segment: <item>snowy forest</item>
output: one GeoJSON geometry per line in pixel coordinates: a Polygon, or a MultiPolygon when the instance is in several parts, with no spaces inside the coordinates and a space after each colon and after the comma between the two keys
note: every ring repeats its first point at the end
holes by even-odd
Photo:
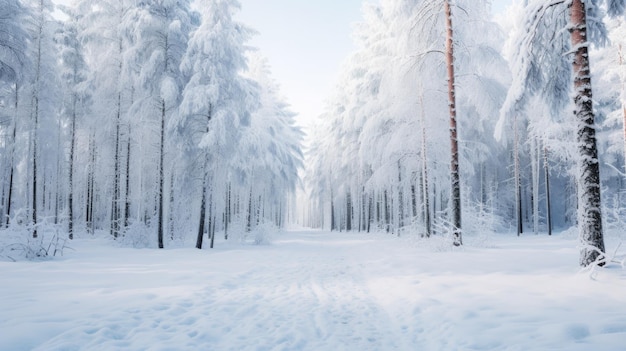
{"type": "Polygon", "coordinates": [[[462,245],[462,233],[516,230],[518,235],[579,226],[582,243],[590,244],[580,263],[588,265],[603,251],[603,226],[620,228],[626,219],[624,189],[626,134],[626,75],[623,46],[626,36],[623,1],[520,1],[510,10],[512,21],[498,25],[491,17],[490,1],[383,0],[363,7],[364,20],[354,28],[359,47],[349,58],[322,115],[307,134],[306,163],[302,152],[304,138],[261,53],[246,44],[255,31],[233,18],[240,5],[237,0],[160,1],[75,1],[73,6],[54,5],[50,0],[3,0],[1,9],[0,58],[0,173],[2,227],[32,238],[47,230],[72,240],[74,235],[104,231],[135,246],[164,246],[169,242],[194,238],[198,249],[208,237],[212,248],[217,233],[227,239],[230,230],[249,232],[266,223],[279,228],[288,222],[336,231],[383,231],[399,235],[448,235],[453,245],[462,245]]]}
{"type": "MultiPolygon", "coordinates": [[[[249,15],[270,17],[280,32],[292,32],[311,46],[314,37],[331,50],[335,38],[307,36],[295,22],[320,21],[308,30],[321,32],[350,0],[308,0],[296,5],[319,7],[325,18],[303,12],[277,12],[272,6],[294,5],[292,0],[0,0],[0,309],[0,350],[331,350],[620,350],[626,339],[626,256],[624,248],[626,213],[626,0],[358,0],[362,17],[351,26],[353,45],[318,112],[298,111],[279,68],[265,47],[252,45],[262,33],[245,22],[244,7],[258,1],[270,9],[249,15]],[[507,9],[495,15],[492,6],[507,2],[507,9]]],[[[310,72],[329,52],[307,53],[310,72]]]]}
{"type": "Polygon", "coordinates": [[[304,217],[306,225],[351,231],[382,230],[399,235],[450,235],[453,245],[462,245],[462,232],[513,231],[538,234],[579,225],[582,243],[589,244],[580,264],[593,263],[602,247],[602,224],[622,229],[626,214],[623,203],[626,109],[626,70],[622,48],[626,40],[622,1],[520,1],[510,11],[513,20],[506,29],[490,19],[490,1],[437,1],[387,0],[364,8],[364,19],[355,32],[362,47],[349,58],[335,92],[312,135],[306,174],[311,200],[304,217]]]}
{"type": "Polygon", "coordinates": [[[123,238],[136,246],[163,246],[168,242],[180,240],[182,235],[196,233],[196,246],[201,249],[205,235],[213,240],[215,231],[228,236],[229,225],[236,223],[249,231],[265,221],[281,227],[298,181],[298,169],[302,167],[301,131],[294,123],[294,115],[281,98],[266,61],[260,53],[247,47],[246,42],[254,31],[232,18],[239,2],[219,0],[196,1],[192,9],[191,1],[76,1],[73,7],[54,6],[50,0],[22,1],[2,1],[0,77],[2,81],[0,100],[2,129],[2,227],[26,229],[34,239],[43,230],[55,227],[71,240],[75,233],[109,232],[113,238],[123,238]]]}

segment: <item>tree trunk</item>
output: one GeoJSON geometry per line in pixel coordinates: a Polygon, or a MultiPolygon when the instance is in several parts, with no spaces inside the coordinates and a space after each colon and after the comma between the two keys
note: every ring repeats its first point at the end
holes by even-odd
{"type": "Polygon", "coordinates": [[[42,76],[41,68],[42,48],[43,24],[44,20],[43,15],[44,8],[43,7],[43,2],[40,2],[39,6],[40,16],[40,20],[38,29],[37,50],[35,82],[35,90],[32,97],[33,101],[34,118],[33,135],[33,140],[32,144],[33,148],[33,154],[32,165],[33,169],[32,180],[33,185],[32,198],[32,218],[33,230],[32,234],[33,238],[37,238],[37,186],[37,150],[38,146],[37,144],[39,124],[39,96],[41,87],[40,84],[41,74],[42,76]]]}
{"type": "Polygon", "coordinates": [[[352,214],[351,216],[352,210],[352,200],[351,193],[348,191],[346,194],[346,231],[351,231],[352,229],[352,214]]]}
{"type": "Polygon", "coordinates": [[[202,249],[204,231],[206,215],[206,196],[207,188],[206,171],[207,170],[203,169],[203,179],[201,200],[200,215],[196,246],[197,249],[202,249]]]}
{"type": "Polygon", "coordinates": [[[532,204],[533,230],[534,234],[539,234],[539,186],[540,172],[539,167],[541,154],[539,150],[539,144],[537,138],[533,137],[531,141],[531,147],[532,149],[530,153],[532,158],[531,162],[532,180],[532,204]]]}
{"type": "Polygon", "coordinates": [[[125,190],[125,194],[124,217],[124,228],[127,228],[129,224],[130,210],[130,186],[129,188],[130,182],[130,168],[131,146],[131,130],[129,126],[128,135],[126,162],[126,171],[125,190]]]}
{"type": "Polygon", "coordinates": [[[544,147],[544,161],[545,181],[546,203],[546,209],[547,227],[548,235],[552,235],[552,228],[551,207],[550,184],[550,178],[548,158],[548,151],[547,147],[544,147]]]}
{"type": "Polygon", "coordinates": [[[431,211],[429,203],[428,169],[427,145],[426,132],[426,119],[425,115],[423,97],[420,95],[421,115],[422,139],[422,149],[421,147],[422,155],[422,193],[423,199],[422,199],[424,208],[423,212],[424,216],[425,236],[430,238],[431,234],[431,211]]]}
{"type": "Polygon", "coordinates": [[[384,220],[385,224],[386,232],[389,233],[391,229],[390,226],[390,211],[388,199],[388,195],[387,190],[384,190],[384,205],[383,203],[384,211],[384,220]]]}
{"type": "Polygon", "coordinates": [[[398,233],[397,231],[398,236],[400,235],[400,231],[404,226],[404,199],[402,179],[402,170],[401,163],[402,162],[398,161],[398,233]]]}
{"type": "Polygon", "coordinates": [[[73,94],[72,101],[72,111],[71,130],[71,134],[70,136],[71,140],[69,160],[68,195],[68,236],[71,241],[74,237],[73,233],[74,225],[73,197],[74,193],[73,188],[74,158],[76,143],[76,135],[75,131],[76,127],[76,94],[73,94]]]}
{"type": "Polygon", "coordinates": [[[164,248],[163,240],[164,232],[163,204],[164,196],[164,153],[165,131],[165,101],[161,98],[161,119],[160,142],[160,148],[159,171],[159,182],[158,205],[158,245],[160,249],[164,248]]]}
{"type": "Polygon", "coordinates": [[[15,160],[15,151],[16,135],[18,115],[18,107],[19,87],[17,83],[15,85],[15,114],[13,123],[13,127],[11,149],[10,164],[9,187],[8,196],[7,200],[6,221],[6,226],[8,227],[10,223],[11,210],[13,197],[14,178],[15,160]]]}
{"type": "Polygon", "coordinates": [[[336,221],[335,209],[332,189],[331,188],[330,197],[330,202],[331,210],[330,208],[331,214],[331,231],[336,231],[337,228],[336,221]]]}
{"type": "Polygon", "coordinates": [[[228,230],[231,219],[231,185],[232,184],[228,183],[227,192],[226,207],[224,225],[224,232],[225,240],[228,240],[228,230]]]}
{"type": "Polygon", "coordinates": [[[523,219],[521,187],[521,174],[520,170],[519,147],[519,132],[517,122],[517,116],[515,116],[514,123],[514,156],[514,173],[515,201],[517,221],[517,236],[520,236],[523,232],[523,219]]]}
{"type": "Polygon", "coordinates": [[[117,110],[116,127],[115,147],[114,166],[114,194],[112,204],[111,234],[116,238],[118,238],[120,226],[120,186],[121,175],[120,158],[120,141],[121,107],[121,92],[118,92],[117,110]]]}
{"type": "Polygon", "coordinates": [[[209,202],[208,204],[209,208],[209,223],[208,228],[210,240],[210,248],[212,249],[214,248],[215,236],[216,217],[214,212],[213,199],[213,187],[210,187],[209,202]]]}
{"type": "Polygon", "coordinates": [[[578,150],[580,155],[579,166],[578,193],[579,209],[579,238],[582,244],[580,259],[580,265],[585,267],[591,264],[598,263],[604,265],[603,259],[605,250],[603,234],[601,209],[600,174],[596,141],[595,119],[592,102],[592,93],[587,36],[586,7],[584,0],[573,0],[570,9],[571,30],[570,28],[572,46],[575,51],[573,63],[573,67],[575,94],[574,98],[575,106],[574,114],[578,122],[578,150]]]}
{"type": "Polygon", "coordinates": [[[89,150],[90,158],[88,168],[87,182],[86,217],[85,219],[88,232],[94,234],[94,221],[93,216],[94,196],[95,198],[94,189],[94,173],[96,157],[95,146],[95,137],[92,132],[90,136],[89,145],[89,150]]]}
{"type": "MultiPolygon", "coordinates": [[[[622,126],[624,130],[624,169],[626,172],[626,101],[623,100],[626,99],[626,76],[622,75],[622,126]]],[[[619,61],[619,65],[621,68],[621,72],[626,72],[626,67],[624,67],[625,63],[624,62],[624,54],[622,51],[622,44],[620,44],[618,49],[619,61]]]]}
{"type": "Polygon", "coordinates": [[[456,107],[455,86],[454,57],[453,31],[452,22],[452,15],[449,0],[444,0],[444,5],[446,17],[446,28],[447,32],[446,43],[446,57],[448,77],[448,92],[449,100],[450,122],[451,158],[451,207],[453,238],[453,244],[456,246],[462,246],[461,215],[461,191],[460,186],[459,163],[458,138],[457,127],[456,107]]]}

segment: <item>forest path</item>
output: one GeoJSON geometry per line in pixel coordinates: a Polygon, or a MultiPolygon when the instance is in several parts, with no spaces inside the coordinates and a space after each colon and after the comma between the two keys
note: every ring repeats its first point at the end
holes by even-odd
{"type": "Polygon", "coordinates": [[[221,243],[213,251],[188,249],[146,250],[123,249],[90,240],[78,240],[73,245],[78,250],[57,261],[34,263],[30,262],[0,263],[0,279],[7,288],[0,289],[0,350],[406,350],[512,350],[543,349],[566,350],[611,349],[602,347],[626,338],[626,299],[621,288],[626,288],[626,275],[620,270],[609,270],[594,281],[570,268],[570,259],[575,262],[576,250],[571,241],[546,237],[498,238],[491,248],[465,248],[452,252],[418,248],[409,240],[400,240],[388,235],[331,233],[311,231],[279,233],[271,246],[245,246],[221,243]],[[601,295],[590,304],[592,294],[601,295]],[[532,255],[543,258],[538,264],[532,255]]]}

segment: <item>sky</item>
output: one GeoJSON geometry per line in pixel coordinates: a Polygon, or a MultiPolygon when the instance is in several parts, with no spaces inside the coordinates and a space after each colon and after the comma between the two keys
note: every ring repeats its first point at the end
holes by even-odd
{"type": "MultiPolygon", "coordinates": [[[[326,99],[331,96],[343,63],[356,48],[351,38],[353,24],[361,20],[361,8],[364,0],[241,0],[242,8],[237,18],[258,32],[249,45],[259,48],[260,52],[269,59],[274,79],[280,84],[282,95],[291,106],[292,111],[298,113],[297,122],[305,128],[322,113],[326,99]]],[[[492,0],[494,14],[502,12],[513,0],[492,0]]]]}

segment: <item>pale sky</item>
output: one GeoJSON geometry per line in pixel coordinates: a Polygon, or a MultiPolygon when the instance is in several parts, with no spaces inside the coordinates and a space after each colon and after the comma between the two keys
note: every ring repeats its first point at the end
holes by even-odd
{"type": "MultiPolygon", "coordinates": [[[[351,39],[352,25],[361,20],[360,9],[364,1],[375,2],[374,0],[241,0],[242,10],[238,19],[259,32],[250,44],[260,49],[261,53],[268,58],[276,81],[280,84],[282,93],[294,112],[298,113],[297,122],[304,127],[322,113],[325,100],[331,95],[343,62],[356,47],[351,39]]],[[[513,0],[492,0],[494,13],[501,13],[513,0]]]]}

